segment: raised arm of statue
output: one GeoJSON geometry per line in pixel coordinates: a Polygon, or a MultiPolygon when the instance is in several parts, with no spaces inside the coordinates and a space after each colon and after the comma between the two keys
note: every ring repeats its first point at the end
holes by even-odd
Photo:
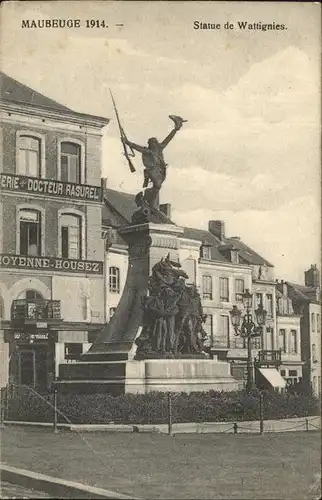
{"type": "Polygon", "coordinates": [[[143,153],[147,148],[143,146],[141,146],[129,141],[127,138],[122,138],[122,140],[125,144],[129,146],[134,150],[139,151],[137,152],[143,153]]]}
{"type": "Polygon", "coordinates": [[[174,123],[174,128],[168,135],[160,144],[163,150],[172,139],[175,135],[177,131],[181,129],[183,123],[187,121],[187,120],[182,119],[180,116],[173,115],[169,115],[169,117],[174,123]]]}
{"type": "Polygon", "coordinates": [[[162,148],[163,150],[173,138],[177,132],[178,130],[178,128],[174,128],[168,135],[160,144],[162,148]]]}

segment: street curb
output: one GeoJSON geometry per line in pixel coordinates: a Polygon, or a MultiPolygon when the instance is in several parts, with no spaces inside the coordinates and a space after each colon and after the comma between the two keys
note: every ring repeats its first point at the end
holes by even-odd
{"type": "Polygon", "coordinates": [[[0,464],[1,481],[46,493],[55,498],[69,498],[92,499],[129,500],[136,500],[135,498],[108,490],[62,479],[27,470],[9,466],[5,464],[0,464]]]}

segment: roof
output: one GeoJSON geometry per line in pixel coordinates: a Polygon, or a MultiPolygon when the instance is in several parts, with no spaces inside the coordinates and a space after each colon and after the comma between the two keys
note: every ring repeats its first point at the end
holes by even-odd
{"type": "Polygon", "coordinates": [[[197,240],[211,244],[211,256],[213,260],[217,260],[227,262],[229,262],[219,251],[217,247],[220,242],[213,234],[206,230],[199,229],[187,227],[184,227],[184,238],[190,239],[197,240]]]}
{"type": "Polygon", "coordinates": [[[288,287],[289,295],[292,300],[299,301],[303,301],[308,302],[313,300],[317,300],[317,289],[313,287],[308,287],[303,285],[299,285],[299,284],[287,282],[288,287]]]}
{"type": "MultiPolygon", "coordinates": [[[[132,215],[138,208],[135,202],[135,196],[131,194],[110,189],[104,189],[104,196],[105,204],[107,204],[115,210],[121,215],[124,220],[124,223],[130,223],[132,215]]],[[[105,205],[103,208],[103,213],[102,217],[104,223],[110,216],[110,212],[105,205]]],[[[115,221],[116,226],[118,221],[115,221]]]]}
{"type": "Polygon", "coordinates": [[[97,126],[106,126],[109,122],[109,118],[83,113],[77,112],[40,93],[16,80],[0,71],[1,93],[0,97],[2,102],[10,105],[14,104],[18,105],[23,104],[33,107],[37,110],[41,108],[42,112],[47,114],[54,111],[59,112],[63,115],[67,115],[75,120],[80,121],[97,126]]]}
{"type": "Polygon", "coordinates": [[[5,101],[13,101],[25,103],[35,106],[45,107],[62,111],[73,112],[71,109],[47,97],[27,86],[10,77],[4,73],[0,71],[1,85],[1,99],[5,101]]]}
{"type": "Polygon", "coordinates": [[[247,264],[258,265],[265,265],[268,267],[273,267],[273,265],[244,243],[238,238],[224,238],[222,241],[210,232],[206,230],[191,228],[184,228],[185,230],[184,236],[189,239],[195,239],[212,243],[212,258],[215,260],[229,261],[222,254],[219,250],[230,249],[237,249],[240,257],[241,261],[247,264]]]}
{"type": "Polygon", "coordinates": [[[255,265],[264,265],[268,267],[274,267],[274,266],[252,249],[239,239],[235,238],[225,238],[224,242],[225,244],[229,243],[233,243],[234,247],[239,250],[239,256],[245,263],[255,265]]]}

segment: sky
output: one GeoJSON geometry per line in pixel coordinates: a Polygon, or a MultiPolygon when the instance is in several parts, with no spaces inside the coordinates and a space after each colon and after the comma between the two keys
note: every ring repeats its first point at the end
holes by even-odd
{"type": "Polygon", "coordinates": [[[171,203],[173,220],[179,225],[207,228],[209,219],[225,220],[227,236],[238,236],[274,265],[277,278],[302,283],[305,269],[320,261],[320,178],[321,86],[320,81],[321,7],[318,3],[282,2],[94,2],[48,2],[6,2],[2,7],[2,69],[12,77],[77,111],[111,118],[102,140],[102,175],[107,178],[108,187],[136,194],[142,188],[142,165],[139,154],[134,159],[137,172],[131,173],[124,158],[109,92],[112,88],[127,137],[143,146],[152,135],[161,140],[171,131],[170,114],[176,114],[188,120],[164,152],[168,165],[167,178],[161,190],[161,203],[171,203]],[[21,29],[21,19],[54,19],[80,19],[82,27],[87,19],[105,20],[109,28],[21,29]],[[238,29],[238,21],[284,24],[287,29],[267,31],[238,29]],[[194,30],[194,21],[220,24],[222,28],[214,30],[194,30]],[[233,30],[223,29],[226,21],[235,25],[233,30]]]}

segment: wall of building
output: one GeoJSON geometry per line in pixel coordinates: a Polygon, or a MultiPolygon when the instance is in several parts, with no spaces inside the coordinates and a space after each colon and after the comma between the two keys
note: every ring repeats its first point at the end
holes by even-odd
{"type": "Polygon", "coordinates": [[[196,285],[200,287],[199,264],[200,253],[200,249],[201,241],[196,240],[192,240],[181,238],[180,241],[180,249],[179,251],[180,261],[183,270],[187,273],[188,277],[187,282],[196,285]]]}
{"type": "Polygon", "coordinates": [[[229,312],[236,303],[236,279],[244,280],[244,289],[251,289],[252,282],[251,279],[251,267],[242,265],[224,263],[217,261],[208,261],[201,259],[199,263],[199,280],[198,284],[200,291],[205,314],[212,318],[212,331],[209,325],[210,332],[212,337],[210,342],[213,347],[217,349],[224,349],[237,347],[240,348],[243,346],[243,342],[238,342],[236,337],[230,320],[230,316],[229,312]],[[221,301],[220,296],[220,278],[227,278],[229,285],[229,297],[228,301],[221,301]],[[203,278],[210,275],[212,284],[212,299],[205,297],[205,291],[203,287],[203,278]],[[222,330],[223,326],[221,316],[227,317],[228,329],[228,335],[222,330]]]}
{"type": "Polygon", "coordinates": [[[61,300],[61,307],[63,320],[71,322],[80,321],[100,323],[104,323],[104,283],[102,277],[94,278],[85,277],[81,276],[77,277],[73,276],[52,276],[52,289],[53,299],[61,300]]]}
{"type": "Polygon", "coordinates": [[[126,248],[117,248],[113,247],[106,253],[105,260],[105,267],[106,271],[105,276],[105,286],[106,288],[105,299],[106,317],[108,321],[113,314],[112,310],[116,308],[119,302],[123,292],[126,281],[128,269],[128,254],[126,248]],[[113,267],[119,270],[119,286],[116,292],[110,285],[110,269],[113,267]]]}
{"type": "Polygon", "coordinates": [[[282,359],[282,363],[279,370],[283,377],[291,381],[294,381],[302,378],[301,346],[301,340],[300,317],[295,315],[291,316],[277,315],[277,337],[278,339],[277,348],[282,350],[281,355],[282,359]],[[296,332],[296,350],[294,351],[292,344],[292,337],[291,339],[292,332],[296,332]],[[283,346],[283,338],[280,330],[285,331],[285,346],[283,346]]]}
{"type": "Polygon", "coordinates": [[[69,125],[35,117],[28,117],[27,121],[20,116],[6,113],[2,115],[6,121],[3,130],[3,166],[2,171],[5,173],[16,173],[17,138],[19,133],[38,136],[43,139],[42,144],[43,162],[42,171],[43,173],[42,178],[59,180],[59,145],[61,141],[72,142],[74,140],[81,145],[84,164],[84,175],[80,182],[100,187],[101,181],[101,169],[100,171],[101,160],[100,135],[96,133],[95,135],[84,126],[76,125],[71,127],[69,125]]]}
{"type": "Polygon", "coordinates": [[[313,390],[315,394],[321,394],[321,305],[314,303],[310,303],[309,308],[309,333],[310,331],[309,340],[309,349],[310,383],[313,390]]]}
{"type": "Polygon", "coordinates": [[[89,205],[82,203],[74,203],[69,200],[60,200],[56,198],[45,197],[41,195],[26,195],[19,193],[10,193],[2,192],[2,202],[5,206],[5,210],[2,215],[1,228],[5,235],[2,245],[2,253],[19,254],[19,243],[18,239],[19,229],[19,208],[32,208],[41,211],[42,241],[42,256],[58,256],[60,251],[59,244],[59,219],[63,213],[69,213],[83,216],[84,257],[88,260],[98,260],[102,261],[104,257],[104,245],[101,239],[101,204],[89,205]]]}
{"type": "Polygon", "coordinates": [[[4,331],[0,329],[0,388],[4,387],[8,384],[9,378],[9,373],[8,369],[9,361],[9,347],[8,343],[5,343],[4,338],[4,331]]]}
{"type": "Polygon", "coordinates": [[[267,312],[266,320],[266,324],[264,328],[262,343],[262,348],[265,350],[274,350],[278,349],[278,342],[276,322],[276,283],[272,282],[257,280],[253,280],[252,287],[252,292],[254,295],[254,311],[257,307],[257,302],[256,294],[261,294],[263,301],[263,307],[267,312]],[[268,295],[272,296],[272,302],[271,313],[269,310],[268,295]]]}
{"type": "MultiPolygon", "coordinates": [[[[8,103],[1,113],[3,124],[3,153],[0,167],[1,183],[0,228],[0,298],[2,322],[6,339],[0,337],[0,362],[4,369],[0,377],[6,383],[8,379],[8,348],[13,352],[21,347],[30,351],[34,348],[43,347],[47,350],[46,367],[58,374],[58,363],[65,361],[65,343],[76,343],[88,347],[88,332],[105,323],[104,274],[104,242],[101,237],[102,221],[101,176],[101,129],[108,121],[85,119],[72,113],[62,114],[50,109],[31,111],[29,106],[19,102],[19,108],[8,103]],[[45,300],[60,300],[62,318],[58,323],[47,325],[41,342],[38,335],[39,325],[19,327],[11,321],[11,309],[13,301],[24,296],[27,290],[36,292],[45,300]],[[20,222],[18,217],[20,208],[34,208],[41,212],[41,256],[20,256],[20,222]],[[81,254],[79,259],[62,259],[60,218],[64,212],[81,216],[81,254]],[[28,135],[40,139],[40,177],[21,177],[18,165],[18,142],[20,135],[28,135]],[[80,178],[79,185],[61,182],[61,141],[72,142],[80,146],[80,178]],[[50,181],[52,186],[60,185],[65,190],[58,193],[53,189],[46,193],[42,190],[50,181]],[[30,341],[28,336],[36,334],[36,340],[30,341]],[[82,189],[84,194],[79,196],[76,191],[82,189]]],[[[43,329],[48,322],[41,321],[43,329]]]]}

